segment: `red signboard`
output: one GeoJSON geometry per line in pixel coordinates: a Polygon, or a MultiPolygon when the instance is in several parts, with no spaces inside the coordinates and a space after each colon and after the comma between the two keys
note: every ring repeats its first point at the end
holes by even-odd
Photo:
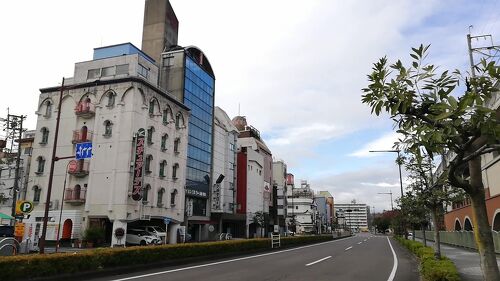
{"type": "Polygon", "coordinates": [[[294,183],[294,175],[290,173],[288,173],[286,177],[286,184],[289,185],[293,185],[294,183]]]}
{"type": "Polygon", "coordinates": [[[145,131],[142,127],[141,129],[139,129],[136,137],[135,146],[135,156],[134,165],[132,193],[132,199],[139,202],[142,198],[143,180],[143,175],[144,153],[144,149],[145,131]]]}
{"type": "Polygon", "coordinates": [[[68,171],[71,172],[76,172],[78,168],[78,164],[76,160],[71,160],[68,165],[68,171]]]}

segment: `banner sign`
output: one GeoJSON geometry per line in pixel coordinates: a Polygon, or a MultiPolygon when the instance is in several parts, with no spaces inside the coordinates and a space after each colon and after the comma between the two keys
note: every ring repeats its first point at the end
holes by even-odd
{"type": "Polygon", "coordinates": [[[145,131],[142,127],[141,129],[139,129],[136,137],[135,146],[135,155],[133,175],[132,198],[133,200],[138,201],[142,200],[143,178],[144,154],[144,149],[145,131]]]}
{"type": "Polygon", "coordinates": [[[212,192],[212,212],[220,212],[222,211],[221,206],[221,187],[219,183],[215,183],[217,184],[214,184],[212,192]]]}

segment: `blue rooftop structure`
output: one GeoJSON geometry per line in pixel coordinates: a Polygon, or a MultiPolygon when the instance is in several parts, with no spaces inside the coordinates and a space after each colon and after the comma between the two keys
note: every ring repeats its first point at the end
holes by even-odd
{"type": "Polygon", "coordinates": [[[125,43],[97,48],[94,48],[93,60],[101,59],[119,56],[125,55],[138,54],[144,58],[152,63],[155,63],[155,60],[150,57],[135,46],[131,43],[127,42],[129,43],[125,43]]]}

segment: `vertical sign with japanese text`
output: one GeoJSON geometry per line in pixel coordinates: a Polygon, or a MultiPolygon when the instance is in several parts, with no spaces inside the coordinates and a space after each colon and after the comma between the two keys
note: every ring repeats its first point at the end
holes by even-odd
{"type": "Polygon", "coordinates": [[[140,201],[142,199],[143,179],[144,154],[144,149],[145,131],[143,128],[140,128],[137,133],[135,143],[135,154],[134,165],[132,185],[132,199],[136,201],[140,201]]]}

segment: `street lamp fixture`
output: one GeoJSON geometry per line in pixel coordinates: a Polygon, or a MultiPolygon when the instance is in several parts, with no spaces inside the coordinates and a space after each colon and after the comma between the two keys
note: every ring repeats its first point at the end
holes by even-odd
{"type": "MultiPolygon", "coordinates": [[[[400,154],[400,150],[398,149],[396,150],[371,150],[368,152],[375,153],[397,153],[397,162],[399,169],[400,188],[401,193],[401,197],[403,197],[403,191],[402,176],[401,167],[400,154]]],[[[391,199],[391,203],[392,205],[392,201],[391,199]]]]}

